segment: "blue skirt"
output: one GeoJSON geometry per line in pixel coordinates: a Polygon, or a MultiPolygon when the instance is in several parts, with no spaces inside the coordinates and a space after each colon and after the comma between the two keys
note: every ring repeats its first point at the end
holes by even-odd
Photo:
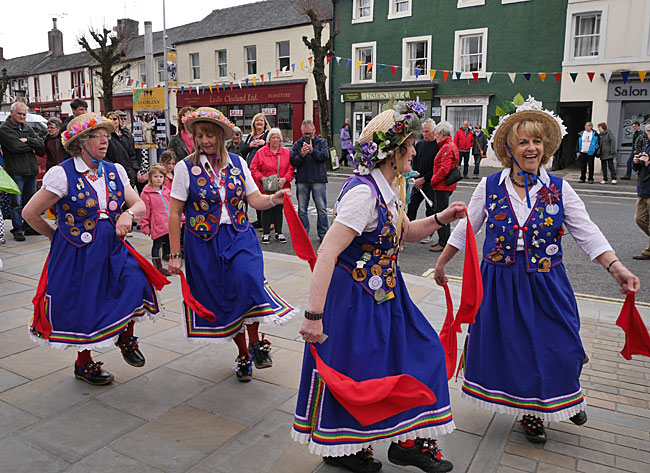
{"type": "Polygon", "coordinates": [[[324,343],[315,345],[319,355],[327,365],[357,381],[403,374],[408,374],[428,386],[437,398],[436,404],[416,407],[371,425],[363,426],[356,421],[331,394],[318,374],[314,358],[308,348],[305,349],[299,393],[292,432],[292,437],[301,443],[309,443],[310,452],[325,456],[340,456],[354,453],[379,440],[406,440],[418,437],[433,438],[451,432],[454,428],[450,405],[444,352],[436,332],[411,299],[399,269],[393,298],[380,304],[340,266],[335,266],[324,310],[324,331],[329,337],[324,343]]]}
{"type": "Polygon", "coordinates": [[[242,329],[245,323],[263,322],[286,323],[294,313],[294,309],[283,299],[273,292],[265,278],[262,250],[252,226],[245,232],[236,232],[232,225],[220,225],[217,234],[210,240],[204,240],[189,231],[185,233],[184,245],[187,281],[193,297],[216,316],[216,322],[211,322],[198,316],[187,305],[183,303],[183,316],[186,335],[191,341],[224,342],[230,340],[242,329]]]}
{"type": "Polygon", "coordinates": [[[150,285],[138,263],[120,241],[111,222],[105,218],[98,221],[93,243],[82,247],[77,247],[67,241],[58,230],[54,234],[49,255],[45,301],[46,313],[53,329],[49,339],[43,339],[31,329],[30,334],[33,340],[40,344],[61,348],[72,346],[84,350],[113,344],[119,334],[131,320],[141,321],[148,315],[153,320],[162,315],[164,310],[159,304],[155,289],[150,285]]]}
{"type": "Polygon", "coordinates": [[[524,256],[518,253],[514,265],[500,266],[482,262],[482,275],[484,296],[476,321],[471,327],[467,346],[465,373],[462,391],[465,398],[488,410],[516,415],[533,414],[547,421],[564,420],[584,409],[585,404],[579,381],[581,370],[586,356],[579,335],[580,324],[576,300],[563,264],[555,265],[548,273],[526,272],[524,256]]]}

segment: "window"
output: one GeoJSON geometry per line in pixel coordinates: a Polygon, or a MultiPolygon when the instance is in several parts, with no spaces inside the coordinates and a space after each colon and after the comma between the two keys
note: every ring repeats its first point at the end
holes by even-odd
{"type": "Polygon", "coordinates": [[[58,75],[54,73],[51,77],[52,91],[54,101],[55,100],[59,99],[56,97],[59,93],[59,88],[58,75]]]}
{"type": "Polygon", "coordinates": [[[461,78],[471,78],[471,72],[477,72],[484,73],[486,70],[487,46],[487,38],[488,28],[458,31],[455,32],[455,41],[454,70],[465,73],[461,78]]]}
{"type": "Polygon", "coordinates": [[[595,57],[599,56],[601,12],[578,13],[573,16],[573,22],[572,55],[573,58],[586,57],[595,57]]]}
{"type": "Polygon", "coordinates": [[[249,46],[245,48],[245,59],[247,67],[247,75],[256,75],[257,73],[256,46],[249,46]]]}
{"type": "Polygon", "coordinates": [[[147,80],[146,79],[146,64],[146,62],[139,63],[138,67],[139,71],[139,79],[142,84],[146,84],[147,80]]]}
{"type": "Polygon", "coordinates": [[[532,0],[501,0],[501,3],[504,4],[517,3],[530,1],[532,0]]]}
{"type": "Polygon", "coordinates": [[[200,80],[200,70],[199,53],[192,53],[191,52],[190,57],[191,80],[196,81],[200,80]]]}
{"type": "Polygon", "coordinates": [[[277,63],[277,67],[280,71],[285,72],[289,72],[290,64],[290,41],[277,42],[277,55],[278,59],[277,63]]]}
{"type": "Polygon", "coordinates": [[[128,83],[131,78],[131,69],[130,65],[127,65],[125,71],[124,69],[123,74],[126,84],[124,85],[128,86],[129,85],[128,83]]]}
{"type": "Polygon", "coordinates": [[[40,101],[39,98],[39,97],[41,94],[40,86],[40,82],[38,77],[34,77],[34,96],[36,101],[40,101]]]}
{"type": "Polygon", "coordinates": [[[352,73],[352,83],[367,82],[374,82],[376,66],[374,65],[375,61],[376,42],[370,42],[368,43],[360,43],[352,45],[352,56],[353,60],[351,65],[352,73]],[[367,66],[370,63],[374,63],[369,72],[367,66]],[[361,63],[357,69],[357,63],[361,63]]]}
{"type": "Polygon", "coordinates": [[[374,0],[353,0],[353,4],[352,23],[372,22],[373,18],[373,4],[374,0]]]}
{"type": "Polygon", "coordinates": [[[458,0],[457,4],[457,8],[461,8],[486,5],[485,4],[485,0],[458,0]]]}
{"type": "Polygon", "coordinates": [[[225,78],[228,74],[227,63],[227,50],[218,50],[216,52],[217,72],[217,76],[221,78],[225,78]]]}
{"type": "Polygon", "coordinates": [[[431,49],[431,36],[422,36],[424,37],[403,38],[402,43],[402,53],[403,57],[402,64],[402,80],[413,80],[418,76],[422,78],[428,78],[428,71],[430,67],[431,49]],[[420,69],[419,73],[416,69],[420,69]]]}
{"type": "Polygon", "coordinates": [[[164,83],[165,79],[165,71],[166,67],[164,59],[157,59],[156,64],[157,62],[157,68],[158,82],[160,83],[164,83]]]}
{"type": "Polygon", "coordinates": [[[73,93],[74,97],[82,97],[85,91],[85,77],[83,69],[78,71],[71,71],[71,79],[73,89],[73,93]]]}
{"type": "Polygon", "coordinates": [[[450,121],[455,129],[461,128],[464,121],[467,120],[471,128],[476,124],[480,124],[484,126],[487,120],[487,108],[490,102],[490,95],[477,95],[469,97],[465,95],[451,95],[440,98],[440,103],[442,110],[442,120],[450,121]]]}
{"type": "Polygon", "coordinates": [[[388,19],[401,18],[411,16],[411,8],[412,0],[389,0],[389,10],[388,19]]]}

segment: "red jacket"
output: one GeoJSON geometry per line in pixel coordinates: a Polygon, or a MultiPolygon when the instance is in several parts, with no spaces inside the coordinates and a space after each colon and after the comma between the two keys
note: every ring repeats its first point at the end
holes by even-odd
{"type": "Polygon", "coordinates": [[[286,182],[282,188],[291,188],[290,183],[293,179],[294,169],[289,160],[290,156],[290,151],[282,146],[279,149],[280,163],[279,174],[278,171],[278,153],[273,153],[267,143],[261,148],[257,152],[252,160],[250,169],[252,176],[262,193],[262,177],[278,174],[281,179],[285,178],[286,182]]]}
{"type": "Polygon", "coordinates": [[[471,150],[473,146],[474,140],[474,135],[471,128],[468,128],[466,133],[461,127],[456,133],[454,137],[454,143],[458,150],[464,151],[471,150]]]}
{"type": "Polygon", "coordinates": [[[431,181],[431,185],[434,190],[445,191],[452,191],[456,190],[456,183],[450,186],[446,186],[445,179],[453,168],[459,165],[459,154],[456,146],[451,137],[446,137],[444,140],[438,143],[440,148],[434,160],[434,173],[431,181]]]}
{"type": "Polygon", "coordinates": [[[144,188],[140,196],[146,207],[145,215],[140,219],[140,225],[142,233],[146,235],[151,235],[152,240],[169,233],[168,227],[170,199],[170,192],[168,188],[164,186],[162,188],[162,197],[157,191],[147,184],[144,188]]]}

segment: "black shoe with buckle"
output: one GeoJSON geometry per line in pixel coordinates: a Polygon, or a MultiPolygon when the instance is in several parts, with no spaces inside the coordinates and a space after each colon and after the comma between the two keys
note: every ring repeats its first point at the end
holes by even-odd
{"type": "Polygon", "coordinates": [[[145,365],[145,359],[139,348],[137,341],[138,337],[121,334],[118,339],[115,345],[119,347],[122,353],[124,360],[130,365],[136,367],[141,367],[145,365]]]}
{"type": "Polygon", "coordinates": [[[586,411],[583,410],[574,415],[574,416],[570,417],[570,421],[576,425],[580,426],[585,424],[588,421],[586,411]]]}
{"type": "Polygon", "coordinates": [[[524,429],[524,433],[528,441],[535,443],[545,443],[547,439],[544,427],[543,420],[538,417],[530,415],[523,415],[520,423],[524,429]]]}
{"type": "Polygon", "coordinates": [[[450,462],[442,459],[442,453],[437,447],[436,440],[416,438],[414,447],[405,448],[394,442],[390,446],[388,452],[388,458],[392,463],[402,466],[414,466],[428,473],[442,473],[452,471],[454,465],[450,462]]]}
{"type": "Polygon", "coordinates": [[[260,341],[256,341],[249,345],[249,350],[256,369],[262,369],[272,367],[273,363],[270,355],[271,349],[271,344],[267,339],[263,339],[260,341]]]}
{"type": "Polygon", "coordinates": [[[236,359],[235,371],[239,382],[249,382],[252,378],[252,362],[250,358],[246,355],[239,355],[236,359]]]}
{"type": "Polygon", "coordinates": [[[74,369],[75,377],[84,381],[92,385],[105,385],[109,384],[114,380],[114,376],[101,368],[103,362],[97,362],[89,361],[84,368],[76,363],[74,369]]]}
{"type": "Polygon", "coordinates": [[[372,447],[368,447],[354,454],[336,457],[323,457],[324,462],[329,465],[343,468],[355,473],[373,473],[379,471],[382,467],[382,463],[373,457],[373,452],[372,447]]]}

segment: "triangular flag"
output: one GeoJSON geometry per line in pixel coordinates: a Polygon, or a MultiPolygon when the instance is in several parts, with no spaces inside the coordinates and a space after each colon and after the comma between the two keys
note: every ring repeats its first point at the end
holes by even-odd
{"type": "Polygon", "coordinates": [[[472,75],[474,79],[475,83],[478,83],[479,73],[477,72],[472,72],[472,75]]]}
{"type": "Polygon", "coordinates": [[[195,87],[196,94],[199,95],[200,93],[200,89],[197,85],[197,87],[195,87]]]}
{"type": "Polygon", "coordinates": [[[337,62],[337,65],[340,64],[340,60],[341,58],[337,56],[335,58],[337,62]]]}
{"type": "Polygon", "coordinates": [[[367,63],[366,66],[366,74],[370,72],[373,66],[373,63],[367,63]]]}
{"type": "Polygon", "coordinates": [[[462,73],[463,72],[458,71],[454,72],[455,75],[457,80],[461,78],[462,73]]]}
{"type": "Polygon", "coordinates": [[[202,87],[201,93],[205,94],[205,88],[206,88],[204,84],[202,87]]]}
{"type": "Polygon", "coordinates": [[[192,90],[192,86],[189,86],[189,90],[188,90],[191,95],[192,90]]]}
{"type": "Polygon", "coordinates": [[[311,56],[309,58],[308,56],[308,60],[311,68],[313,61],[313,57],[311,56]]]}
{"type": "Polygon", "coordinates": [[[184,91],[184,88],[186,87],[182,86],[181,89],[181,95],[184,91]]]}
{"type": "Polygon", "coordinates": [[[357,61],[355,66],[355,70],[359,69],[359,68],[362,63],[362,61],[357,61]]]}
{"type": "Polygon", "coordinates": [[[270,80],[271,82],[271,72],[267,72],[269,82],[270,80]]]}
{"type": "Polygon", "coordinates": [[[393,76],[395,76],[397,70],[397,66],[393,66],[395,65],[391,66],[391,68],[393,76]]]}
{"type": "Polygon", "coordinates": [[[610,71],[606,72],[602,72],[604,80],[608,83],[612,75],[612,72],[608,72],[610,71]]]}
{"type": "Polygon", "coordinates": [[[261,73],[260,78],[263,84],[264,82],[264,74],[262,74],[261,73]]]}
{"type": "Polygon", "coordinates": [[[345,65],[345,69],[348,69],[351,63],[351,59],[346,59],[345,65]]]}
{"type": "Polygon", "coordinates": [[[508,73],[508,75],[510,79],[513,84],[515,83],[516,75],[516,73],[508,73]]]}
{"type": "Polygon", "coordinates": [[[541,81],[544,82],[545,82],[545,79],[547,75],[547,73],[538,73],[538,75],[541,81]]]}
{"type": "Polygon", "coordinates": [[[249,78],[246,78],[245,81],[246,88],[247,87],[249,86],[249,78]]]}
{"type": "Polygon", "coordinates": [[[593,83],[593,79],[595,75],[595,72],[587,72],[588,77],[591,83],[592,81],[593,83]]]}
{"type": "Polygon", "coordinates": [[[638,71],[639,77],[642,83],[644,82],[647,72],[648,71],[638,71]]]}
{"type": "Polygon", "coordinates": [[[257,76],[253,76],[253,85],[256,86],[256,80],[257,76]]]}
{"type": "Polygon", "coordinates": [[[295,73],[295,63],[293,63],[291,64],[292,72],[295,73]]]}
{"type": "Polygon", "coordinates": [[[241,90],[242,89],[242,85],[241,80],[238,80],[238,86],[241,90]]]}
{"type": "Polygon", "coordinates": [[[621,74],[624,84],[627,83],[628,78],[630,73],[629,71],[622,71],[621,74]]]}
{"type": "Polygon", "coordinates": [[[421,74],[422,70],[421,68],[417,68],[416,66],[415,71],[415,75],[416,79],[418,79],[420,74],[421,74]]]}
{"type": "Polygon", "coordinates": [[[526,80],[530,80],[531,76],[531,73],[523,73],[523,77],[524,76],[526,80]]]}
{"type": "Polygon", "coordinates": [[[650,336],[646,327],[635,305],[635,292],[628,292],[626,299],[616,323],[625,333],[625,344],[621,354],[625,359],[630,360],[634,354],[650,356],[650,336]]]}
{"type": "Polygon", "coordinates": [[[489,84],[493,74],[493,72],[487,72],[486,75],[486,79],[488,84],[489,84]]]}
{"type": "Polygon", "coordinates": [[[578,74],[577,72],[570,72],[569,74],[573,82],[575,83],[577,78],[578,74]]]}
{"type": "Polygon", "coordinates": [[[300,66],[301,70],[304,70],[304,60],[300,60],[300,66]]]}
{"type": "Polygon", "coordinates": [[[326,63],[329,64],[331,60],[332,55],[331,57],[331,55],[327,55],[326,58],[326,63]]]}
{"type": "Polygon", "coordinates": [[[557,82],[560,82],[561,81],[562,73],[554,73],[554,77],[555,77],[557,82]]]}
{"type": "MultiPolygon", "coordinates": [[[[213,89],[212,91],[212,85],[208,85],[210,93],[212,93],[213,89]]],[[[218,88],[218,85],[217,86],[218,88]]]]}
{"type": "Polygon", "coordinates": [[[446,82],[446,81],[449,75],[450,71],[448,71],[444,70],[443,73],[443,80],[445,84],[446,82]]]}
{"type": "Polygon", "coordinates": [[[233,83],[231,80],[229,84],[230,85],[230,89],[232,92],[233,88],[233,83]]]}
{"type": "Polygon", "coordinates": [[[437,71],[438,70],[430,70],[430,81],[433,81],[435,78],[437,71]]]}
{"type": "Polygon", "coordinates": [[[379,64],[378,69],[378,74],[380,77],[385,69],[385,65],[383,64],[379,64]]]}
{"type": "Polygon", "coordinates": [[[221,85],[217,84],[216,85],[217,92],[220,92],[220,86],[221,85]]]}

